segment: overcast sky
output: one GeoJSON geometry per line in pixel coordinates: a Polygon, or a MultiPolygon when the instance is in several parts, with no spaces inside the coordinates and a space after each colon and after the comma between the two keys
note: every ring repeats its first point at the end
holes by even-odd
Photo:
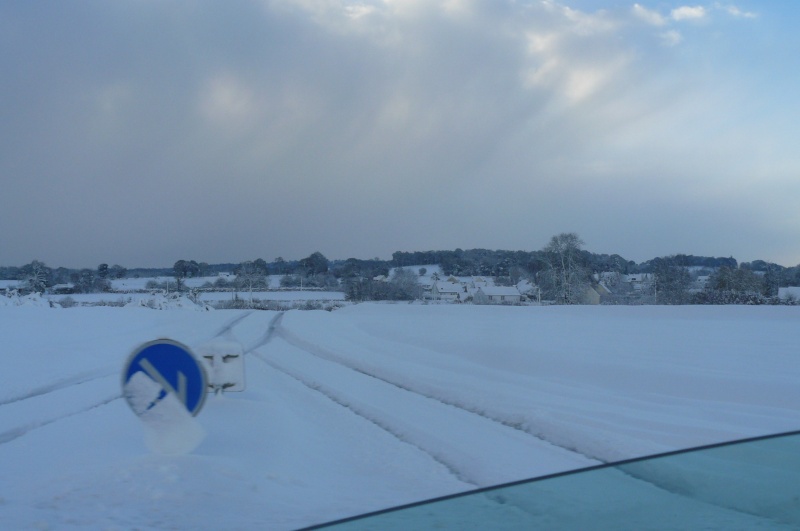
{"type": "Polygon", "coordinates": [[[127,266],[170,266],[177,258],[217,263],[259,258],[296,260],[319,250],[329,258],[390,258],[393,251],[471,248],[538,250],[559,232],[577,232],[592,252],[616,253],[636,262],[676,253],[770,260],[788,266],[800,264],[800,108],[798,2],[745,0],[685,4],[671,1],[409,0],[114,1],[36,2],[0,2],[0,265],[21,265],[37,258],[51,266],[93,267],[102,262],[127,266]]]}

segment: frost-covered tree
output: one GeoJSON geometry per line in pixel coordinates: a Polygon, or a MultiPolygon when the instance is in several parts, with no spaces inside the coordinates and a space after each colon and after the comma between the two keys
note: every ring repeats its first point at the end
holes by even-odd
{"type": "Polygon", "coordinates": [[[120,265],[116,264],[109,267],[109,275],[111,278],[118,279],[124,278],[127,273],[127,269],[120,265]]]}
{"type": "Polygon", "coordinates": [[[47,287],[51,284],[52,270],[42,262],[34,259],[31,263],[25,265],[20,268],[20,280],[22,280],[28,290],[37,293],[43,293],[47,287]]]}
{"type": "Polygon", "coordinates": [[[248,290],[249,294],[249,300],[252,306],[253,294],[253,290],[257,288],[266,286],[266,264],[262,266],[257,261],[246,261],[241,263],[235,271],[237,285],[242,288],[248,290]]]}
{"type": "Polygon", "coordinates": [[[80,293],[90,293],[94,291],[95,277],[95,271],[91,269],[86,268],[82,269],[73,276],[76,291],[80,293]]]}
{"type": "Polygon", "coordinates": [[[421,298],[422,294],[422,286],[420,285],[418,275],[409,269],[398,268],[395,269],[391,278],[388,283],[389,285],[389,298],[396,300],[415,300],[421,298]]]}
{"type": "Polygon", "coordinates": [[[314,252],[309,256],[299,261],[299,265],[307,277],[327,272],[329,267],[329,261],[321,252],[314,252]]]}
{"type": "Polygon", "coordinates": [[[281,275],[287,273],[287,266],[286,262],[284,258],[279,256],[275,259],[274,263],[275,273],[281,275]]]}
{"type": "Polygon", "coordinates": [[[712,274],[705,291],[700,301],[724,304],[731,304],[744,303],[749,304],[762,303],[767,289],[765,279],[758,275],[748,268],[734,268],[723,266],[712,274]]]}
{"type": "Polygon", "coordinates": [[[199,276],[200,272],[200,265],[195,260],[191,260],[186,262],[186,277],[195,277],[199,276]]]}
{"type": "Polygon", "coordinates": [[[763,281],[763,294],[768,297],[773,297],[777,296],[780,285],[780,271],[775,267],[768,267],[764,274],[763,281]]]}
{"type": "Polygon", "coordinates": [[[581,256],[581,248],[584,243],[576,233],[562,233],[552,237],[550,241],[542,250],[545,257],[546,268],[540,274],[542,287],[546,297],[552,299],[561,304],[577,304],[583,301],[586,291],[590,285],[588,269],[584,266],[581,256]]]}
{"type": "Polygon", "coordinates": [[[687,268],[679,264],[675,256],[664,258],[657,258],[651,261],[651,266],[654,280],[652,285],[654,300],[657,304],[684,304],[688,302],[689,298],[689,294],[688,290],[691,282],[691,278],[687,268]]]}
{"type": "Polygon", "coordinates": [[[176,279],[184,279],[187,275],[187,262],[181,258],[174,263],[173,268],[174,275],[176,279]]]}
{"type": "Polygon", "coordinates": [[[261,258],[256,259],[252,262],[256,269],[261,271],[266,275],[268,271],[268,266],[265,260],[261,258]]]}
{"type": "Polygon", "coordinates": [[[186,278],[196,277],[199,276],[200,270],[200,265],[194,260],[184,260],[182,259],[175,262],[173,266],[173,272],[177,283],[180,288],[182,285],[182,280],[186,278]]]}

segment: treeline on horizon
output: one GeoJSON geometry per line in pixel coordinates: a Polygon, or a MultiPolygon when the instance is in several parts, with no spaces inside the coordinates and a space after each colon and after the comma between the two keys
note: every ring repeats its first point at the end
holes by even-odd
{"type": "MultiPolygon", "coordinates": [[[[517,251],[477,249],[394,252],[390,260],[349,258],[331,261],[318,252],[299,260],[285,260],[280,257],[270,263],[260,258],[252,261],[261,264],[266,273],[272,275],[312,274],[329,273],[338,278],[385,275],[393,268],[438,265],[445,275],[506,277],[517,271],[534,274],[547,268],[549,263],[546,251],[517,251]]],[[[203,276],[215,276],[221,273],[234,273],[241,267],[241,263],[220,263],[214,264],[181,259],[169,267],[145,268],[129,268],[119,265],[100,264],[96,270],[58,267],[52,268],[37,260],[21,266],[0,266],[0,280],[21,280],[28,276],[31,263],[48,268],[56,283],[77,281],[82,272],[85,276],[90,270],[103,278],[115,279],[166,276],[196,277],[203,276]]],[[[739,263],[734,257],[716,257],[679,254],[656,258],[640,263],[628,260],[617,254],[603,254],[580,250],[580,260],[585,268],[595,273],[612,272],[623,274],[650,273],[659,261],[667,260],[675,266],[703,268],[713,270],[723,267],[761,272],[783,272],[800,269],[800,266],[788,267],[761,260],[739,263]]]]}
{"type": "MultiPolygon", "coordinates": [[[[381,275],[388,276],[392,268],[438,265],[444,275],[501,277],[515,280],[526,277],[533,277],[552,266],[548,250],[520,251],[478,249],[432,251],[394,252],[390,260],[349,258],[344,260],[329,260],[318,251],[301,260],[285,260],[280,257],[271,262],[259,258],[245,263],[253,264],[266,274],[306,277],[328,276],[336,279],[371,278],[381,275]]],[[[47,285],[64,283],[89,284],[102,280],[172,276],[183,278],[214,276],[224,273],[238,273],[243,263],[220,263],[216,264],[180,259],[172,267],[154,268],[129,268],[119,265],[101,264],[95,269],[52,268],[37,260],[22,266],[0,266],[0,279],[19,280],[30,278],[33,269],[45,276],[47,285]]],[[[720,268],[749,270],[755,272],[779,275],[785,284],[800,285],[800,266],[787,267],[761,260],[739,264],[734,257],[716,257],[679,254],[638,263],[616,254],[602,254],[578,249],[578,259],[585,270],[593,273],[610,272],[624,274],[651,273],[666,260],[673,266],[704,268],[713,271],[720,268]]]]}

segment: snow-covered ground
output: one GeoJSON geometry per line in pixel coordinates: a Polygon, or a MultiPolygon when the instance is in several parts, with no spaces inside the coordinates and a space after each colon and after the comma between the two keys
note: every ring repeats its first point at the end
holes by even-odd
{"type": "Polygon", "coordinates": [[[736,438],[797,429],[800,409],[798,307],[691,306],[683,307],[492,307],[460,305],[360,304],[332,312],[194,311],[96,307],[54,308],[31,304],[0,307],[0,529],[289,529],[426,498],[601,462],[736,438]],[[143,426],[121,398],[120,380],[124,361],[138,344],[165,336],[198,348],[212,339],[237,342],[245,353],[247,390],[208,398],[197,420],[208,435],[191,455],[153,455],[143,441],[143,426]]]}

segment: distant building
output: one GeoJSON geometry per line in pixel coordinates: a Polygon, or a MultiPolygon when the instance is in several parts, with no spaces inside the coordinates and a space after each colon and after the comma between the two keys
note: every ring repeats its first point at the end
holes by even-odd
{"type": "Polygon", "coordinates": [[[433,283],[431,291],[431,297],[433,300],[462,301],[466,293],[466,289],[460,284],[449,282],[442,282],[438,281],[433,283]]]}
{"type": "Polygon", "coordinates": [[[791,287],[780,287],[778,290],[778,299],[789,302],[800,302],[800,287],[795,286],[791,287]]]}
{"type": "Polygon", "coordinates": [[[631,285],[632,288],[637,291],[643,290],[651,286],[653,279],[653,275],[649,273],[640,273],[636,274],[631,274],[622,276],[622,281],[631,285]]]}
{"type": "Polygon", "coordinates": [[[60,295],[71,294],[75,294],[75,284],[71,283],[63,283],[61,284],[56,284],[50,288],[50,293],[60,295]]]}
{"type": "Polygon", "coordinates": [[[476,303],[491,304],[506,303],[511,304],[521,302],[521,294],[517,288],[513,286],[482,286],[475,291],[474,300],[476,303]]]}
{"type": "Polygon", "coordinates": [[[704,291],[708,285],[711,277],[708,275],[699,275],[690,285],[689,292],[696,293],[704,291]]]}

